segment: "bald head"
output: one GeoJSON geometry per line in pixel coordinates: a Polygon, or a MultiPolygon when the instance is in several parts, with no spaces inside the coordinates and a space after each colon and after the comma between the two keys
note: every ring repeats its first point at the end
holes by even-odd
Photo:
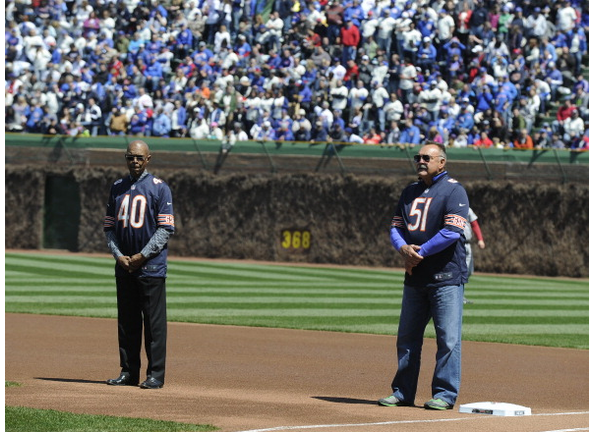
{"type": "Polygon", "coordinates": [[[145,170],[149,162],[151,157],[148,145],[143,140],[136,140],[129,143],[125,156],[130,174],[133,178],[139,178],[145,170]]]}
{"type": "Polygon", "coordinates": [[[140,140],[136,140],[131,142],[130,142],[127,148],[127,154],[133,154],[138,155],[142,154],[145,155],[149,155],[150,151],[148,145],[144,141],[140,140]]]}

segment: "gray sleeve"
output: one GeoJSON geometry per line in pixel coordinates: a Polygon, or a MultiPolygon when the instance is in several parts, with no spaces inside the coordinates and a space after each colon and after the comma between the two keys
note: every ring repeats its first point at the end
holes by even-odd
{"type": "Polygon", "coordinates": [[[118,257],[123,256],[123,255],[119,249],[116,238],[115,231],[111,230],[109,231],[105,231],[105,236],[107,241],[107,245],[115,259],[117,260],[118,257]]]}
{"type": "Polygon", "coordinates": [[[144,248],[139,252],[146,258],[150,258],[156,255],[162,251],[172,233],[163,227],[159,227],[155,232],[149,241],[144,248]]]}

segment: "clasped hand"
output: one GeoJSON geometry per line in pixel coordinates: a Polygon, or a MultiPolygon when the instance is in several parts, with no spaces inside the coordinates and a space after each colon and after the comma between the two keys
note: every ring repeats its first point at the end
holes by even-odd
{"type": "Polygon", "coordinates": [[[419,264],[423,260],[423,256],[419,255],[418,252],[422,247],[417,245],[411,244],[413,245],[405,245],[401,247],[399,252],[403,258],[404,262],[405,271],[411,276],[413,268],[419,264]]]}
{"type": "Polygon", "coordinates": [[[146,259],[140,252],[131,256],[122,256],[118,257],[117,261],[120,266],[130,273],[134,272],[142,266],[146,259]]]}

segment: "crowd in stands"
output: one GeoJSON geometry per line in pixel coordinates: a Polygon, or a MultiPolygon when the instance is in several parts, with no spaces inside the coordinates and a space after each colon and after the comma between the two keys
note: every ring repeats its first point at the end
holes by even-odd
{"type": "Polygon", "coordinates": [[[7,0],[5,4],[5,131],[79,136],[114,135],[209,138],[230,142],[250,140],[384,144],[418,144],[430,140],[456,147],[475,146],[505,148],[588,148],[589,84],[584,74],[588,58],[589,2],[574,0],[190,0],[7,0]]]}

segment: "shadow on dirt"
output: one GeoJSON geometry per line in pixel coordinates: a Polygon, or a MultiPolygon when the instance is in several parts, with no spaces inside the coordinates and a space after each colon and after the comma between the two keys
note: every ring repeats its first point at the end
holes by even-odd
{"type": "Polygon", "coordinates": [[[86,379],[75,379],[57,378],[39,377],[35,377],[35,379],[58,382],[73,383],[97,384],[99,384],[106,385],[106,381],[84,380],[86,379]]]}
{"type": "Polygon", "coordinates": [[[354,398],[334,397],[318,396],[314,396],[311,398],[334,403],[350,404],[373,405],[377,405],[377,400],[356,399],[354,398]]]}

